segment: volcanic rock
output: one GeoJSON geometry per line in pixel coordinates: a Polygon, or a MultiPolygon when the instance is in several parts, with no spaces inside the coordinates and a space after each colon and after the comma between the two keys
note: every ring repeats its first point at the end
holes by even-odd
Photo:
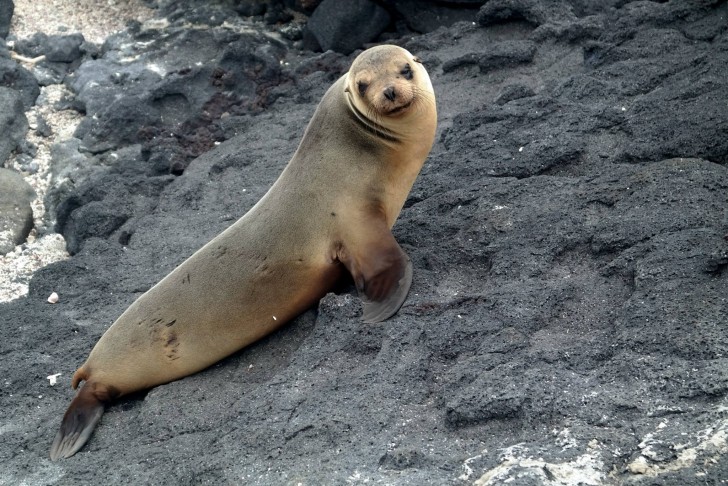
{"type": "Polygon", "coordinates": [[[24,179],[20,173],[8,169],[0,168],[0,255],[4,255],[14,249],[16,245],[23,243],[33,227],[33,216],[31,203],[35,197],[33,189],[24,179]]]}
{"type": "Polygon", "coordinates": [[[13,0],[0,0],[0,38],[4,38],[8,36],[11,21],[14,10],[14,4],[13,0]]]}
{"type": "Polygon", "coordinates": [[[9,156],[25,139],[29,127],[27,119],[24,112],[22,97],[16,90],[3,87],[0,87],[0,133],[4,134],[0,138],[0,166],[6,161],[9,156]]]}
{"type": "MultiPolygon", "coordinates": [[[[316,9],[309,20],[307,26],[307,32],[323,51],[333,50],[344,54],[348,54],[361,47],[366,43],[371,42],[386,28],[390,21],[390,17],[386,10],[369,0],[353,0],[345,2],[334,0],[324,0],[316,9]]],[[[315,48],[309,39],[307,47],[315,48]]]]}
{"type": "Polygon", "coordinates": [[[23,102],[24,109],[27,110],[34,105],[36,100],[40,93],[40,89],[37,81],[33,74],[12,60],[6,58],[0,57],[0,87],[12,88],[21,94],[21,98],[23,102]]]}

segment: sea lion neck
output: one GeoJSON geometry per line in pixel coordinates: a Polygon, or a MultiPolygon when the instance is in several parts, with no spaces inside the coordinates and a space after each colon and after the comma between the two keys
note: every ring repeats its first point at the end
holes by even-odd
{"type": "Polygon", "coordinates": [[[356,105],[353,101],[351,93],[345,91],[344,97],[352,119],[369,134],[374,137],[380,139],[387,145],[394,144],[400,144],[402,141],[402,136],[390,128],[386,127],[371,117],[363,113],[356,105]]]}

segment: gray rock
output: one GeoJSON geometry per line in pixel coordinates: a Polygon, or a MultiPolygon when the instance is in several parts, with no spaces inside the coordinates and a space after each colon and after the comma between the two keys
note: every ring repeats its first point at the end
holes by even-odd
{"type": "Polygon", "coordinates": [[[68,35],[52,35],[48,36],[46,45],[44,52],[47,61],[52,62],[57,62],[70,63],[80,58],[82,54],[81,47],[85,40],[82,34],[77,33],[68,35]]]}
{"type": "Polygon", "coordinates": [[[8,35],[10,27],[12,17],[14,10],[14,4],[13,0],[0,0],[0,38],[4,38],[8,35]]]}
{"type": "Polygon", "coordinates": [[[257,0],[240,0],[236,3],[235,8],[236,12],[243,16],[258,16],[262,15],[266,12],[267,6],[266,2],[264,2],[257,0]]]}
{"type": "Polygon", "coordinates": [[[108,43],[110,51],[102,59],[85,62],[67,81],[77,96],[76,101],[89,116],[78,126],[75,136],[84,141],[84,150],[98,153],[140,143],[150,171],[155,174],[182,173],[190,160],[211,147],[222,138],[219,120],[222,114],[248,110],[260,110],[271,104],[278,96],[271,88],[281,83],[281,64],[285,51],[282,43],[260,33],[232,33],[228,31],[192,30],[176,27],[163,39],[164,47],[158,46],[150,52],[136,52],[145,62],[123,63],[114,61],[119,52],[112,49],[113,43],[108,43]],[[161,74],[150,69],[150,65],[160,66],[161,74]]]}
{"type": "Polygon", "coordinates": [[[504,41],[491,46],[479,57],[478,64],[482,72],[496,68],[500,69],[514,65],[531,62],[536,52],[537,48],[536,44],[530,41],[504,41]]]}
{"type": "Polygon", "coordinates": [[[442,2],[414,0],[391,0],[384,3],[404,21],[410,31],[421,33],[431,32],[441,27],[449,26],[456,22],[463,21],[474,21],[479,6],[484,1],[466,2],[442,2]]]}
{"type": "Polygon", "coordinates": [[[264,20],[266,24],[273,25],[288,22],[293,18],[293,16],[282,3],[274,1],[269,3],[266,11],[263,16],[263,20],[264,20]]]}
{"type": "Polygon", "coordinates": [[[143,126],[157,126],[161,120],[161,111],[149,101],[148,96],[143,95],[139,96],[126,96],[113,101],[98,113],[97,118],[84,120],[73,135],[82,140],[84,145],[83,149],[93,153],[105,152],[123,145],[132,145],[140,142],[139,131],[143,126]]]}
{"type": "Polygon", "coordinates": [[[593,39],[598,37],[604,30],[603,18],[599,15],[610,11],[620,0],[615,0],[600,2],[594,2],[575,0],[491,0],[481,7],[477,15],[477,20],[480,24],[485,26],[509,22],[526,22],[536,27],[531,36],[533,40],[540,42],[549,39],[567,40],[572,42],[578,39],[593,39]]]}
{"type": "Polygon", "coordinates": [[[128,65],[123,65],[107,59],[99,59],[85,62],[71,75],[64,81],[76,95],[76,101],[87,115],[92,116],[98,115],[101,111],[107,109],[110,103],[124,94],[138,96],[139,92],[130,93],[132,86],[148,87],[153,85],[161,79],[160,75],[150,70],[142,63],[132,63],[128,65]]]}
{"type": "Polygon", "coordinates": [[[29,37],[16,40],[14,44],[14,50],[20,54],[27,57],[34,58],[44,54],[48,44],[48,35],[42,32],[37,32],[29,37]]]}
{"type": "Polygon", "coordinates": [[[19,166],[21,171],[26,172],[30,174],[36,174],[40,167],[38,162],[34,161],[33,158],[26,154],[21,154],[23,155],[18,156],[17,162],[19,166]]]}
{"type": "Polygon", "coordinates": [[[535,43],[530,41],[502,41],[487,46],[482,53],[469,53],[447,61],[443,64],[442,68],[445,73],[450,72],[464,66],[475,65],[479,66],[481,72],[486,72],[490,70],[511,67],[520,64],[531,62],[536,52],[537,47],[535,43]]]}
{"type": "Polygon", "coordinates": [[[0,167],[5,162],[10,155],[19,145],[25,139],[29,126],[24,110],[21,94],[15,90],[0,86],[0,133],[2,133],[2,137],[0,137],[0,167]]]}
{"type": "Polygon", "coordinates": [[[294,23],[285,25],[278,29],[281,35],[287,39],[292,41],[296,41],[301,40],[303,36],[304,26],[297,24],[294,23]]]}
{"type": "Polygon", "coordinates": [[[224,8],[221,6],[203,4],[193,8],[185,10],[185,21],[196,24],[200,24],[212,26],[220,26],[226,19],[232,15],[232,11],[224,8]]]}
{"type": "Polygon", "coordinates": [[[537,26],[546,23],[557,21],[568,21],[577,19],[573,7],[569,1],[559,0],[489,0],[480,10],[477,16],[477,21],[484,26],[512,20],[524,20],[537,26]]]}
{"type": "Polygon", "coordinates": [[[534,96],[534,91],[530,87],[519,84],[506,85],[498,94],[494,101],[496,104],[501,105],[514,100],[534,96]]]}
{"type": "Polygon", "coordinates": [[[68,67],[66,63],[59,63],[41,62],[33,67],[33,73],[37,80],[40,86],[47,86],[55,84],[61,84],[66,76],[68,67]]]}
{"type": "Polygon", "coordinates": [[[21,174],[12,170],[0,168],[0,256],[14,250],[15,246],[23,243],[33,227],[33,216],[31,204],[35,196],[33,189],[25,180],[21,174]]]}
{"type": "Polygon", "coordinates": [[[15,43],[15,49],[18,53],[30,58],[45,57],[33,66],[33,73],[41,86],[62,83],[66,75],[76,66],[70,64],[79,60],[85,51],[89,48],[89,44],[85,42],[82,34],[58,35],[48,35],[39,31],[28,38],[18,39],[15,43]]]}
{"type": "Polygon", "coordinates": [[[72,138],[59,143],[53,144],[50,151],[51,159],[51,180],[44,201],[47,213],[52,219],[57,218],[57,209],[60,204],[69,198],[83,181],[99,170],[100,161],[86,153],[81,153],[82,141],[72,138]]]}
{"type": "Polygon", "coordinates": [[[133,232],[130,222],[125,229],[119,230],[134,214],[151,210],[162,188],[172,180],[171,176],[154,177],[150,179],[147,175],[147,162],[142,158],[140,145],[134,145],[100,156],[90,156],[79,153],[80,141],[74,138],[64,143],[53,145],[51,152],[55,168],[51,186],[45,200],[46,206],[55,216],[55,229],[65,237],[68,250],[72,255],[81,250],[88,239],[108,237],[116,233],[120,239],[129,238],[133,232]],[[117,165],[117,171],[108,170],[111,165],[117,165]]]}
{"type": "Polygon", "coordinates": [[[24,109],[27,110],[34,105],[36,100],[40,93],[40,89],[37,81],[33,74],[12,60],[0,57],[0,87],[12,88],[20,93],[23,103],[24,109]]]}
{"type": "Polygon", "coordinates": [[[331,50],[345,54],[348,54],[361,47],[366,43],[371,42],[386,28],[390,21],[390,17],[386,10],[369,0],[350,0],[346,1],[330,0],[323,0],[311,16],[307,25],[307,32],[311,34],[323,51],[331,50]]]}
{"type": "Polygon", "coordinates": [[[531,38],[537,42],[541,42],[550,39],[564,40],[572,42],[582,39],[596,39],[602,34],[605,28],[603,17],[595,15],[577,19],[572,21],[558,21],[541,25],[532,32],[531,38]]]}
{"type": "Polygon", "coordinates": [[[51,128],[42,115],[39,112],[36,116],[36,126],[35,130],[37,134],[43,137],[49,137],[53,133],[51,128]]]}

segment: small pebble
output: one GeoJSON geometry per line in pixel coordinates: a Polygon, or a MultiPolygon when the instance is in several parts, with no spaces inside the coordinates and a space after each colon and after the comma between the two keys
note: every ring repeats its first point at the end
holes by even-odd
{"type": "Polygon", "coordinates": [[[59,297],[57,293],[55,292],[53,292],[47,299],[49,303],[54,304],[58,302],[59,301],[59,297]]]}

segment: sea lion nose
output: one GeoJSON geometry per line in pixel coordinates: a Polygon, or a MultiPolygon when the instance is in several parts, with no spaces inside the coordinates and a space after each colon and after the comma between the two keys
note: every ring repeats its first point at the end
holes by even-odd
{"type": "Polygon", "coordinates": [[[383,93],[386,98],[390,101],[394,101],[396,98],[396,92],[394,88],[390,86],[385,89],[383,93]]]}

